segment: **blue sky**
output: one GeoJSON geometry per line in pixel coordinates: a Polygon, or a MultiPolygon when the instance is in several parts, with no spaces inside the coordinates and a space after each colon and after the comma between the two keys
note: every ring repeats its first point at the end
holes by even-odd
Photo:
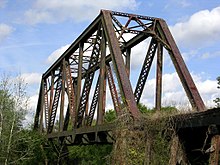
{"type": "MultiPolygon", "coordinates": [[[[107,9],[138,14],[142,15],[158,17],[165,19],[168,24],[180,50],[201,94],[204,101],[207,106],[213,106],[212,100],[220,95],[217,89],[216,77],[220,75],[220,17],[220,0],[159,0],[155,1],[151,0],[146,1],[142,0],[85,0],[83,1],[71,0],[0,0],[0,74],[9,73],[15,77],[19,72],[29,85],[28,88],[28,93],[30,97],[30,104],[33,110],[35,110],[39,84],[41,76],[55,60],[81,33],[98,14],[101,9],[107,9]]],[[[179,85],[172,87],[165,85],[163,96],[164,100],[174,100],[178,97],[181,102],[183,92],[179,85]]],[[[165,60],[165,65],[169,69],[164,69],[164,82],[179,82],[177,76],[171,66],[170,62],[165,60]]],[[[145,91],[143,97],[142,102],[150,106],[152,105],[151,99],[153,92],[145,91]]],[[[132,64],[135,73],[135,66],[140,65],[140,60],[133,59],[132,64]]],[[[147,83],[150,86],[154,86],[152,75],[147,83]]]]}

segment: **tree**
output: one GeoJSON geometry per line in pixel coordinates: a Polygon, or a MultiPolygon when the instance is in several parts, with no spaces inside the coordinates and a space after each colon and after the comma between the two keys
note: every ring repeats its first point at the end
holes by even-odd
{"type": "Polygon", "coordinates": [[[24,128],[22,124],[26,114],[28,105],[28,98],[26,95],[26,85],[23,79],[19,75],[16,79],[10,78],[8,76],[4,76],[0,81],[0,163],[5,165],[10,164],[38,164],[38,163],[42,164],[46,164],[44,160],[45,160],[45,155],[49,150],[53,151],[49,148],[42,148],[42,147],[46,140],[43,136],[33,131],[29,128],[24,128]]]}
{"type": "MultiPolygon", "coordinates": [[[[216,105],[216,108],[220,108],[220,97],[217,97],[217,98],[213,100],[216,105]]],[[[220,89],[220,76],[216,78],[218,79],[216,79],[217,81],[217,85],[218,83],[217,88],[220,89]]]]}
{"type": "Polygon", "coordinates": [[[0,164],[4,162],[5,165],[9,163],[10,161],[14,161],[14,157],[16,160],[16,156],[13,154],[16,152],[16,148],[15,150],[16,145],[13,141],[17,138],[17,134],[21,131],[22,125],[22,120],[24,119],[27,105],[27,100],[25,96],[26,92],[25,91],[25,87],[23,81],[19,78],[15,80],[13,80],[8,77],[5,77],[1,80],[0,85],[0,133],[1,147],[1,151],[0,164]]]}

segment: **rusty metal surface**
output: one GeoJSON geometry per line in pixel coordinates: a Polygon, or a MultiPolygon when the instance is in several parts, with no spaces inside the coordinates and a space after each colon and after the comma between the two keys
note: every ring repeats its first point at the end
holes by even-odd
{"type": "Polygon", "coordinates": [[[75,140],[71,143],[79,143],[86,139],[88,142],[94,142],[98,139],[102,142],[106,142],[109,137],[108,133],[113,129],[113,125],[105,128],[104,119],[107,106],[106,103],[110,98],[115,111],[118,116],[123,107],[130,113],[134,120],[139,119],[140,115],[137,105],[141,100],[144,90],[149,90],[145,86],[149,73],[151,70],[154,57],[157,51],[157,73],[155,81],[156,86],[155,105],[156,109],[160,109],[161,105],[162,85],[162,75],[164,50],[167,50],[178,74],[191,104],[194,109],[200,111],[205,110],[204,104],[189,72],[176,45],[165,21],[159,18],[152,17],[106,10],[102,10],[98,16],[71,45],[49,69],[43,74],[40,89],[38,103],[35,116],[34,128],[42,132],[47,133],[49,139],[64,137],[67,143],[70,136],[75,140]],[[131,63],[134,47],[149,38],[151,41],[145,55],[141,71],[138,74],[139,79],[137,80],[136,89],[132,88],[130,77],[132,72],[131,63]],[[59,128],[55,127],[55,120],[57,120],[59,128]],[[112,96],[107,98],[108,91],[112,96]]]}
{"type": "Polygon", "coordinates": [[[118,95],[114,81],[112,73],[111,68],[110,66],[107,66],[107,75],[109,86],[110,91],[112,99],[114,106],[114,108],[117,114],[119,114],[120,110],[120,104],[119,100],[118,95]]]}
{"type": "Polygon", "coordinates": [[[156,76],[156,90],[155,105],[155,109],[157,110],[161,110],[162,96],[162,78],[163,62],[163,48],[161,44],[159,42],[157,50],[157,61],[156,76]]]}
{"type": "MultiPolygon", "coordinates": [[[[87,103],[89,98],[89,95],[93,80],[94,76],[94,72],[95,71],[91,72],[86,76],[84,85],[82,91],[82,95],[80,100],[80,104],[78,108],[77,120],[76,123],[77,123],[76,126],[79,127],[82,125],[83,117],[86,110],[87,103]]],[[[90,59],[88,68],[90,68],[97,64],[99,59],[100,54],[101,38],[101,28],[99,25],[99,28],[97,32],[96,39],[95,37],[94,45],[92,51],[91,57],[90,59]]]]}
{"type": "Polygon", "coordinates": [[[128,109],[131,113],[134,118],[139,118],[140,114],[137,107],[132,90],[131,84],[128,77],[122,56],[120,55],[122,54],[121,50],[119,46],[119,43],[116,36],[112,23],[111,16],[109,11],[102,11],[103,13],[103,21],[104,27],[108,42],[109,42],[110,50],[112,57],[113,64],[116,71],[117,77],[121,91],[122,96],[124,99],[124,103],[127,107],[128,109]]]}
{"type": "Polygon", "coordinates": [[[66,138],[68,145],[75,145],[80,143],[81,145],[83,144],[104,143],[111,143],[111,145],[114,141],[114,140],[110,132],[115,129],[115,124],[106,124],[102,125],[94,126],[87,127],[77,128],[73,130],[63,131],[62,133],[60,132],[56,132],[48,134],[47,133],[47,138],[51,140],[59,138],[66,138]],[[107,140],[106,137],[103,137],[103,134],[107,136],[107,140]]]}
{"type": "Polygon", "coordinates": [[[95,113],[96,107],[97,107],[99,92],[100,81],[99,78],[100,80],[100,76],[97,81],[97,83],[95,89],[95,90],[91,104],[89,112],[87,119],[87,124],[85,125],[90,126],[92,125],[92,123],[95,113]]]}
{"type": "Polygon", "coordinates": [[[51,133],[54,126],[55,119],[57,111],[59,99],[61,91],[62,83],[60,82],[62,82],[61,78],[58,78],[58,81],[56,87],[53,101],[51,110],[50,111],[49,119],[48,124],[48,133],[51,133]]]}

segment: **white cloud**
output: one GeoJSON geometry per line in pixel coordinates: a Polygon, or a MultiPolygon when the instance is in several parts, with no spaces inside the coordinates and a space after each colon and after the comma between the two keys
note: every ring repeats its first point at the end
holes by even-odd
{"type": "Polygon", "coordinates": [[[178,106],[183,105],[189,102],[187,97],[184,91],[182,90],[176,90],[178,91],[170,92],[165,92],[162,99],[163,99],[163,104],[165,105],[178,106]]]}
{"type": "MultiPolygon", "coordinates": [[[[180,81],[176,72],[168,74],[168,73],[163,75],[162,99],[163,105],[170,105],[177,106],[183,108],[185,108],[182,106],[187,105],[187,108],[189,103],[189,102],[183,87],[180,81]]],[[[201,75],[190,74],[193,76],[194,81],[201,96],[205,104],[208,108],[210,107],[214,107],[215,105],[213,101],[215,98],[219,97],[219,89],[217,89],[217,84],[216,80],[211,80],[202,78],[201,75]]],[[[145,104],[149,107],[153,107],[154,106],[155,92],[155,87],[156,81],[154,77],[153,79],[151,79],[147,80],[143,94],[141,100],[141,102],[145,104]]]]}
{"type": "Polygon", "coordinates": [[[47,63],[50,64],[51,64],[57,60],[69,47],[71,45],[67,44],[69,45],[62,46],[62,47],[58,49],[53,52],[52,53],[47,59],[47,63]]]}
{"type": "Polygon", "coordinates": [[[40,82],[42,75],[38,73],[24,73],[19,76],[23,79],[24,79],[25,83],[28,83],[29,85],[32,84],[40,84],[40,82]]]}
{"type": "Polygon", "coordinates": [[[6,38],[12,33],[14,29],[10,26],[6,24],[1,23],[0,26],[0,42],[4,40],[6,38]]]}
{"type": "Polygon", "coordinates": [[[27,113],[25,117],[25,121],[23,121],[23,126],[26,126],[24,127],[31,125],[29,124],[33,124],[34,120],[34,118],[36,110],[38,98],[39,97],[37,94],[32,96],[29,98],[28,106],[28,110],[27,113]]]}
{"type": "Polygon", "coordinates": [[[219,89],[217,89],[217,82],[216,80],[204,79],[203,80],[202,75],[198,75],[192,74],[192,76],[201,95],[204,101],[207,105],[208,107],[213,106],[214,106],[213,98],[214,100],[217,96],[218,98],[220,94],[219,92],[219,89]]]}
{"type": "Polygon", "coordinates": [[[31,24],[44,23],[52,23],[61,22],[67,20],[73,20],[76,22],[82,21],[89,20],[95,17],[98,13],[100,9],[111,9],[118,10],[126,8],[131,9],[132,9],[136,8],[137,4],[138,3],[134,0],[119,0],[121,1],[115,0],[108,1],[98,0],[92,0],[94,1],[86,0],[81,1],[73,0],[68,0],[62,1],[58,0],[48,1],[42,0],[38,0],[34,3],[33,7],[25,12],[25,17],[27,22],[31,24]]]}
{"type": "Polygon", "coordinates": [[[37,94],[32,96],[29,98],[29,105],[30,109],[36,109],[37,105],[38,98],[39,96],[37,94]]]}
{"type": "Polygon", "coordinates": [[[138,67],[142,66],[146,56],[148,48],[149,42],[150,44],[149,40],[145,40],[143,41],[137,45],[132,48],[131,51],[131,67],[132,71],[134,69],[140,68],[138,67]]]}
{"type": "Polygon", "coordinates": [[[171,92],[179,90],[181,86],[179,77],[178,76],[176,72],[168,74],[164,74],[162,78],[163,78],[163,92],[171,92]]]}
{"type": "Polygon", "coordinates": [[[210,80],[204,80],[206,81],[201,81],[197,82],[197,85],[199,90],[201,94],[207,94],[205,95],[213,94],[218,92],[217,85],[216,81],[210,80]]]}
{"type": "Polygon", "coordinates": [[[170,27],[175,39],[181,44],[183,44],[189,46],[201,46],[201,44],[209,44],[213,42],[219,41],[220,37],[220,6],[210,10],[212,11],[207,10],[203,10],[196,13],[191,16],[187,21],[183,22],[176,23],[175,25],[170,27]]]}

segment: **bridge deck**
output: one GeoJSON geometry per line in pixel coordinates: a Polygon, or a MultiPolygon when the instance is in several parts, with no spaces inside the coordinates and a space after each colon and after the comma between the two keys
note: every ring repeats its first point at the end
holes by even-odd
{"type": "MultiPolygon", "coordinates": [[[[113,131],[118,128],[117,127],[116,123],[108,123],[100,125],[80,127],[73,130],[64,131],[60,132],[54,132],[47,135],[48,140],[49,139],[58,138],[66,138],[68,142],[71,145],[80,144],[84,144],[105,143],[112,143],[115,141],[112,135],[112,131],[113,131]]],[[[189,130],[187,129],[199,129],[201,128],[207,130],[209,126],[213,126],[213,125],[219,128],[220,124],[220,108],[216,108],[214,109],[210,109],[206,111],[200,112],[190,113],[173,116],[173,121],[176,127],[177,133],[184,134],[189,130]]],[[[138,124],[136,128],[141,130],[141,126],[138,128],[138,124]]]]}

